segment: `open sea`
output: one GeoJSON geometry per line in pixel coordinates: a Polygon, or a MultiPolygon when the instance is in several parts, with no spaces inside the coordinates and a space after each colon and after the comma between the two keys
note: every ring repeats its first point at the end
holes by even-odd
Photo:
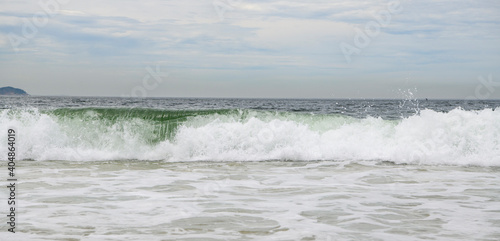
{"type": "Polygon", "coordinates": [[[0,181],[4,187],[0,189],[0,240],[48,240],[52,241],[107,240],[323,240],[500,240],[500,105],[500,101],[426,100],[342,100],[139,98],[59,97],[0,97],[0,181]],[[8,129],[15,130],[16,225],[15,233],[8,232],[9,196],[8,129]]]}

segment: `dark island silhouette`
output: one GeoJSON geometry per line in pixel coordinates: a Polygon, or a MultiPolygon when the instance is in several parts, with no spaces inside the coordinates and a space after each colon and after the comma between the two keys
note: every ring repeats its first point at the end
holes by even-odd
{"type": "Polygon", "coordinates": [[[25,91],[21,89],[15,88],[8,86],[9,87],[4,87],[0,88],[0,95],[27,95],[29,94],[25,91]]]}

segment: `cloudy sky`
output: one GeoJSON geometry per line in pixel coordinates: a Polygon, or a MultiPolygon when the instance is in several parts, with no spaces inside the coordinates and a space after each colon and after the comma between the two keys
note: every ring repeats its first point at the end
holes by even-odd
{"type": "Polygon", "coordinates": [[[33,95],[186,97],[261,97],[284,98],[399,98],[409,89],[420,98],[500,98],[500,1],[496,0],[301,0],[181,0],[38,0],[0,0],[0,86],[11,86],[21,88],[33,95]]]}

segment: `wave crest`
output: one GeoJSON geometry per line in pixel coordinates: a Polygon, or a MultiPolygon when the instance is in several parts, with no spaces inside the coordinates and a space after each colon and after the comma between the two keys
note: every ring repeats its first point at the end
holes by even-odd
{"type": "MultiPolygon", "coordinates": [[[[243,161],[286,160],[303,161],[316,160],[357,161],[361,160],[390,161],[398,163],[444,165],[463,165],[500,166],[500,112],[491,110],[469,111],[457,109],[444,113],[431,110],[423,110],[417,115],[398,120],[387,120],[371,117],[360,119],[339,115],[321,115],[244,110],[176,111],[138,109],[107,109],[90,108],[86,109],[60,109],[49,111],[40,111],[36,109],[4,110],[0,111],[0,125],[4,134],[8,128],[15,128],[18,133],[17,154],[20,159],[85,161],[134,159],[141,160],[190,161],[206,160],[219,161],[243,161]]],[[[2,151],[6,150],[6,137],[0,143],[2,151]]]]}

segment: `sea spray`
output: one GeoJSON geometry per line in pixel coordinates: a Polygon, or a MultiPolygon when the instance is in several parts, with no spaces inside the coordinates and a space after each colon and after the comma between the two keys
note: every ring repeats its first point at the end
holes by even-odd
{"type": "MultiPolygon", "coordinates": [[[[161,160],[170,162],[181,161],[254,161],[277,160],[309,161],[313,160],[354,161],[389,161],[397,163],[418,164],[500,166],[500,112],[487,109],[476,111],[467,111],[459,108],[448,112],[438,112],[427,109],[421,110],[419,114],[397,120],[388,120],[377,117],[354,118],[338,114],[317,114],[245,110],[174,111],[142,109],[87,108],[44,110],[30,109],[0,110],[0,127],[16,126],[19,131],[19,159],[46,160],[95,161],[104,160],[161,160]]],[[[2,140],[0,148],[5,149],[6,142],[2,140]]]]}

